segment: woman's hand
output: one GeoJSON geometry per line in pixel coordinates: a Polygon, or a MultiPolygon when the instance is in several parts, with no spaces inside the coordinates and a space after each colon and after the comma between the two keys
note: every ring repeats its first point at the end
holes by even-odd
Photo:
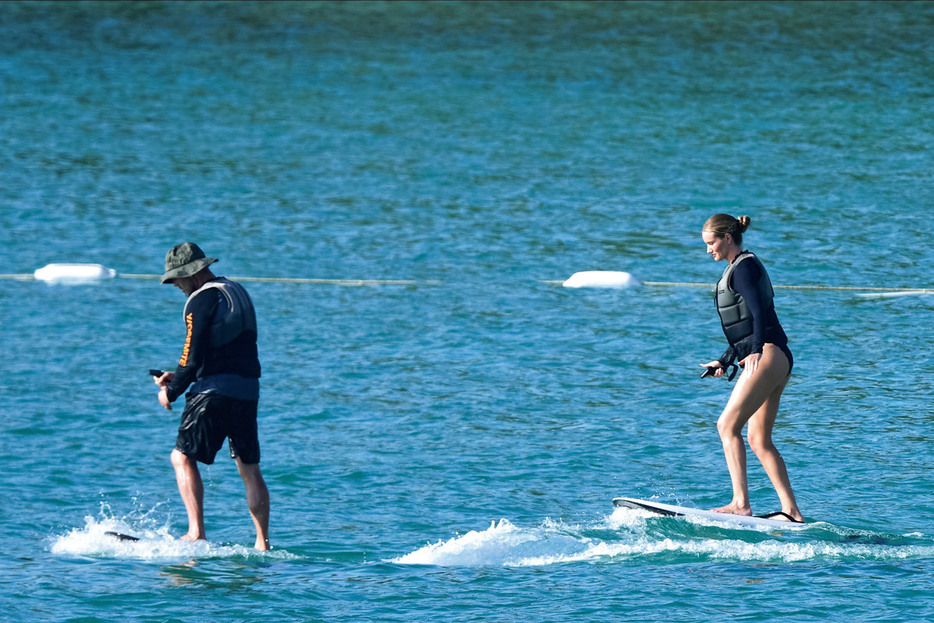
{"type": "Polygon", "coordinates": [[[743,368],[743,373],[751,376],[756,370],[762,353],[751,353],[739,363],[743,368]]]}
{"type": "Polygon", "coordinates": [[[709,376],[720,377],[725,374],[725,370],[723,365],[719,360],[716,360],[700,365],[708,369],[709,373],[705,373],[705,376],[709,376]]]}

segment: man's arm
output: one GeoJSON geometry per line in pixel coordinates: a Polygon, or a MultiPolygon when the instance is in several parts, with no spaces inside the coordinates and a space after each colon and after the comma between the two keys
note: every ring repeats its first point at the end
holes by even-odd
{"type": "Polygon", "coordinates": [[[207,342],[207,333],[216,310],[219,296],[217,292],[209,288],[195,296],[188,305],[187,313],[185,318],[186,328],[186,337],[179,363],[171,379],[166,378],[165,395],[166,400],[171,403],[181,395],[196,378],[197,371],[203,363],[206,354],[207,342]]]}

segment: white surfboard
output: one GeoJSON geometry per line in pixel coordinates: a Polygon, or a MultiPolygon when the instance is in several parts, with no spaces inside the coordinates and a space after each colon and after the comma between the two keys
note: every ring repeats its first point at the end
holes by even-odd
{"type": "Polygon", "coordinates": [[[800,529],[806,527],[806,523],[792,521],[783,513],[779,512],[761,516],[744,516],[717,512],[625,497],[618,497],[613,499],[613,506],[642,510],[664,516],[685,517],[694,517],[735,527],[762,527],[778,529],[800,529]]]}

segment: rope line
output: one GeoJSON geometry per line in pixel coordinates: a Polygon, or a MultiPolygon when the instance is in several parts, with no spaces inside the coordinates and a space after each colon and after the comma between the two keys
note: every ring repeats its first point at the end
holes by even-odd
{"type": "MultiPolygon", "coordinates": [[[[231,276],[230,279],[243,282],[258,282],[308,284],[352,286],[389,285],[416,286],[419,282],[412,280],[385,280],[363,279],[335,279],[313,278],[288,278],[266,277],[247,277],[231,276]]],[[[119,273],[114,277],[126,279],[150,279],[157,280],[161,278],[161,274],[143,274],[119,273]]],[[[28,281],[35,280],[34,274],[27,273],[23,274],[0,274],[0,279],[28,281]]],[[[434,285],[441,283],[436,281],[426,281],[425,284],[434,285]]]]}
{"type": "MultiPolygon", "coordinates": [[[[394,285],[402,286],[433,285],[441,285],[442,281],[390,280],[367,279],[286,278],[282,277],[244,277],[230,276],[232,280],[246,282],[277,283],[353,286],[394,285]]],[[[934,294],[934,289],[928,288],[855,286],[797,285],[773,285],[774,289],[813,291],[831,291],[930,294],[934,294]]],[[[714,283],[643,281],[642,285],[653,287],[683,287],[710,288],[714,287],[714,283]]],[[[161,274],[142,274],[118,273],[115,277],[126,279],[161,279],[161,274]]],[[[26,281],[36,279],[30,272],[21,274],[0,274],[0,280],[17,280],[26,281]]],[[[540,280],[540,283],[551,285],[562,285],[564,280],[540,280]]]]}
{"type": "MultiPolygon", "coordinates": [[[[882,287],[836,286],[810,285],[773,285],[773,289],[800,290],[873,292],[899,292],[922,293],[934,293],[933,289],[896,287],[882,287]]],[[[709,283],[673,282],[654,282],[646,281],[642,284],[649,286],[672,287],[696,287],[713,288],[715,284],[709,283]]]]}
{"type": "MultiPolygon", "coordinates": [[[[285,283],[354,286],[379,285],[396,285],[413,286],[419,283],[413,280],[383,280],[361,279],[335,279],[313,278],[290,278],[268,277],[247,277],[231,276],[230,279],[235,281],[248,282],[285,283]]],[[[118,274],[117,277],[121,278],[144,279],[160,279],[162,275],[154,274],[118,274]]]]}
{"type": "MultiPolygon", "coordinates": [[[[934,294],[934,289],[895,287],[824,286],[820,285],[773,285],[773,289],[800,290],[871,292],[915,293],[924,294],[934,294]]],[[[694,287],[711,289],[715,287],[716,283],[641,281],[642,285],[653,287],[694,287]]],[[[564,281],[545,280],[541,283],[555,285],[562,285],[564,281]]]]}

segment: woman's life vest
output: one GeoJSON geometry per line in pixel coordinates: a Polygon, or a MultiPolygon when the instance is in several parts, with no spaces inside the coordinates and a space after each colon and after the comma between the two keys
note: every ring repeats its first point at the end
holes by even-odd
{"type": "MultiPolygon", "coordinates": [[[[743,251],[726,268],[717,284],[715,293],[717,310],[721,320],[723,331],[731,346],[735,346],[744,339],[754,335],[754,320],[751,312],[744,298],[731,288],[731,278],[734,271],[742,261],[752,261],[759,265],[762,276],[758,283],[759,293],[763,309],[768,310],[774,307],[774,291],[766,270],[759,258],[749,251],[743,251]]],[[[775,327],[768,321],[776,315],[767,313],[761,320],[768,323],[765,328],[767,333],[775,327]]]]}

